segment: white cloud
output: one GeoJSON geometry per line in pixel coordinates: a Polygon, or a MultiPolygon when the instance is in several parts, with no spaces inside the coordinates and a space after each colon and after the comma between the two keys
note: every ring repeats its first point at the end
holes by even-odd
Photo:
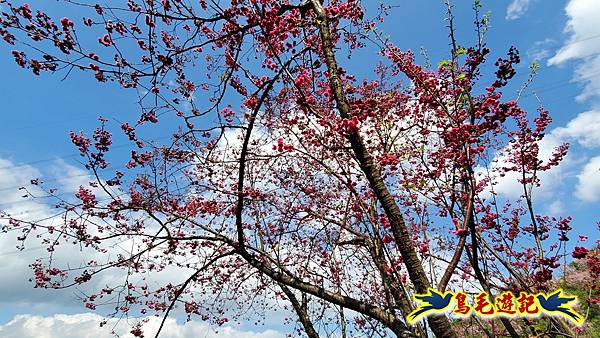
{"type": "MultiPolygon", "coordinates": [[[[47,255],[37,240],[30,241],[26,249],[22,251],[17,250],[17,243],[16,238],[19,234],[11,232],[0,236],[0,256],[4,260],[0,267],[0,302],[35,303],[49,303],[53,301],[51,293],[46,290],[33,290],[33,285],[26,282],[32,275],[32,271],[28,266],[38,257],[47,255]]],[[[43,203],[34,200],[22,198],[25,192],[17,188],[25,185],[30,193],[40,196],[45,193],[38,187],[29,183],[32,178],[39,178],[43,176],[39,170],[29,165],[21,165],[5,159],[0,159],[0,209],[14,215],[18,215],[20,219],[35,220],[42,219],[52,214],[53,210],[43,203]]],[[[54,294],[58,303],[63,303],[63,299],[64,292],[58,292],[54,294]]]]}
{"type": "Polygon", "coordinates": [[[578,182],[575,193],[576,197],[584,201],[589,202],[594,202],[600,200],[600,156],[597,156],[590,159],[588,163],[584,166],[580,173],[577,177],[578,178],[578,182]]]}
{"type": "Polygon", "coordinates": [[[568,60],[580,58],[591,55],[589,54],[600,52],[600,41],[595,37],[598,37],[597,23],[600,18],[600,7],[597,0],[570,0],[565,9],[567,15],[569,19],[565,28],[566,32],[571,34],[570,38],[549,62],[551,64],[558,64],[568,60]]]}
{"type": "MultiPolygon", "coordinates": [[[[548,62],[549,65],[560,65],[570,61],[578,61],[575,67],[574,80],[586,84],[581,94],[577,96],[578,101],[596,98],[600,98],[600,47],[600,36],[597,29],[597,24],[600,20],[600,7],[597,0],[570,0],[566,5],[565,10],[568,20],[564,31],[569,34],[569,38],[548,62]]],[[[583,147],[594,150],[600,147],[600,109],[596,108],[579,114],[564,127],[556,128],[552,134],[565,141],[576,142],[583,147]]],[[[578,181],[574,193],[577,198],[583,201],[592,202],[600,199],[600,155],[590,159],[579,171],[577,177],[578,181]]]]}
{"type": "MultiPolygon", "coordinates": [[[[133,322],[128,323],[124,320],[108,319],[108,323],[102,327],[98,325],[104,318],[96,314],[87,313],[83,314],[68,315],[58,314],[47,317],[28,315],[17,315],[10,322],[0,326],[0,336],[4,338],[113,338],[112,330],[122,338],[135,338],[130,332],[133,322]]],[[[173,318],[168,318],[160,336],[162,338],[194,338],[198,337],[207,338],[235,338],[239,337],[250,338],[284,338],[285,334],[272,330],[268,330],[261,332],[244,331],[228,326],[214,328],[204,322],[194,321],[179,325],[173,318]]],[[[149,317],[147,322],[143,327],[144,337],[154,337],[162,318],[149,317]]]]}
{"type": "MultiPolygon", "coordinates": [[[[51,207],[52,199],[38,199],[22,198],[26,191],[18,189],[25,186],[28,192],[38,197],[48,195],[40,186],[31,184],[31,179],[38,178],[42,181],[47,181],[49,187],[58,188],[57,193],[61,198],[72,200],[80,185],[87,185],[92,179],[87,172],[60,160],[54,161],[43,171],[30,165],[23,165],[4,159],[0,159],[0,209],[16,219],[44,225],[57,225],[62,219],[55,217],[61,210],[51,207]]],[[[40,227],[26,238],[24,251],[17,248],[21,243],[16,238],[22,234],[17,230],[0,235],[0,255],[3,259],[0,269],[0,306],[4,307],[10,304],[27,307],[34,306],[38,309],[47,309],[59,306],[81,306],[81,301],[76,299],[74,289],[56,290],[34,289],[34,284],[27,281],[33,277],[33,272],[30,266],[37,259],[46,259],[50,255],[45,249],[48,244],[42,245],[42,239],[35,236],[45,231],[40,227]]],[[[63,244],[58,246],[53,253],[53,261],[57,267],[77,266],[92,259],[103,262],[101,255],[89,248],[76,245],[63,244]]],[[[80,291],[101,287],[112,281],[123,281],[123,273],[117,269],[99,276],[87,285],[78,287],[80,291]]],[[[7,224],[7,219],[0,219],[0,226],[7,224]]],[[[171,278],[176,274],[169,272],[172,282],[179,282],[171,278]]],[[[94,189],[97,196],[101,196],[99,189],[94,189]]],[[[128,244],[123,241],[122,246],[128,244]]]]}
{"type": "Polygon", "coordinates": [[[565,9],[566,13],[569,18],[565,30],[571,36],[556,53],[553,57],[548,60],[548,65],[557,65],[562,64],[570,60],[582,60],[576,67],[574,80],[586,83],[586,86],[582,94],[577,97],[578,100],[583,100],[600,95],[600,60],[600,36],[597,29],[597,24],[600,20],[600,6],[597,0],[570,0],[565,9]]]}
{"type": "Polygon", "coordinates": [[[534,42],[530,48],[526,51],[527,57],[533,61],[538,61],[543,60],[549,57],[551,53],[550,45],[554,44],[555,40],[548,38],[534,42]]]}
{"type": "Polygon", "coordinates": [[[552,216],[561,216],[563,215],[565,211],[565,207],[564,203],[560,200],[556,200],[548,205],[547,205],[546,209],[548,214],[552,216]]]}
{"type": "MultiPolygon", "coordinates": [[[[538,176],[540,180],[540,186],[534,190],[535,197],[540,197],[546,199],[553,196],[553,194],[561,188],[560,184],[568,174],[568,169],[573,163],[571,156],[567,155],[559,165],[547,171],[540,172],[538,176]]],[[[523,185],[518,181],[521,177],[520,172],[510,172],[503,176],[490,177],[495,184],[493,188],[494,192],[510,198],[517,198],[524,194],[523,185]]],[[[565,141],[550,131],[539,144],[539,158],[546,163],[552,156],[555,149],[565,141]]],[[[490,166],[490,168],[498,168],[506,166],[508,162],[505,154],[498,154],[490,166]]],[[[483,167],[478,167],[475,172],[484,177],[487,177],[487,173],[483,167]]]]}
{"type": "MultiPolygon", "coordinates": [[[[33,283],[27,281],[34,276],[30,265],[38,258],[45,259],[49,256],[41,242],[42,238],[37,238],[35,232],[27,238],[25,249],[21,251],[17,249],[19,233],[11,231],[0,235],[0,257],[4,259],[0,267],[0,309],[25,309],[31,313],[53,313],[62,309],[83,309],[80,295],[94,293],[106,286],[121,286],[126,279],[127,269],[109,269],[97,275],[89,282],[79,286],[60,290],[35,288],[33,283]]],[[[70,198],[80,185],[85,185],[94,180],[85,171],[61,161],[55,161],[42,170],[29,165],[22,165],[0,158],[0,204],[2,209],[19,219],[47,225],[53,222],[57,225],[62,219],[51,216],[59,212],[48,204],[49,200],[32,201],[19,197],[24,194],[17,187],[24,186],[39,195],[43,194],[42,189],[30,183],[30,179],[39,177],[68,195],[63,198],[70,198]]],[[[89,248],[65,243],[59,245],[53,253],[53,266],[64,268],[83,266],[91,260],[105,262],[109,257],[121,253],[126,255],[135,246],[131,239],[117,239],[118,243],[106,242],[104,246],[112,249],[106,255],[89,248]]],[[[172,263],[161,271],[154,271],[150,274],[132,274],[128,281],[134,284],[142,280],[150,288],[163,287],[168,284],[177,285],[187,278],[191,272],[183,266],[188,263],[193,264],[211,254],[208,249],[204,254],[191,252],[175,257],[172,263]]],[[[281,308],[275,300],[264,309],[269,314],[264,322],[270,325],[282,323],[289,312],[281,311],[271,311],[272,308],[281,308]]],[[[53,318],[33,317],[27,319],[28,324],[38,319],[40,323],[57,322],[53,318]]],[[[0,337],[12,337],[5,333],[0,326],[0,337]]],[[[205,295],[197,294],[196,299],[201,301],[205,295]]],[[[7,219],[0,219],[0,225],[4,225],[7,219]]],[[[234,309],[235,303],[224,308],[234,309]]],[[[64,337],[58,334],[50,337],[64,337]]],[[[95,227],[90,227],[90,231],[95,231],[95,227]]],[[[98,311],[107,309],[101,306],[98,311]]],[[[242,338],[248,336],[241,333],[242,338]]],[[[163,252],[157,248],[157,253],[163,252]]],[[[252,282],[247,280],[245,285],[252,282]]]]}
{"type": "MultiPolygon", "coordinates": [[[[546,196],[556,198],[555,194],[565,187],[562,183],[569,178],[574,178],[577,172],[581,171],[578,177],[580,181],[575,196],[584,201],[596,201],[596,195],[600,195],[600,189],[594,184],[595,180],[600,183],[600,171],[593,172],[589,167],[594,159],[589,162],[585,168],[579,169],[586,159],[581,158],[577,159],[572,153],[575,149],[572,149],[558,166],[539,174],[541,182],[541,187],[535,189],[535,194],[541,197],[546,196]],[[583,177],[592,184],[584,186],[581,182],[583,177]]],[[[600,110],[596,109],[581,113],[571,120],[563,127],[558,127],[550,131],[540,143],[540,158],[545,161],[549,159],[556,147],[565,142],[575,142],[586,148],[594,150],[600,148],[600,110]]],[[[523,186],[517,181],[520,177],[519,173],[511,172],[505,176],[495,178],[494,192],[515,199],[523,194],[523,186]]],[[[547,207],[550,214],[560,214],[565,206],[559,201],[555,201],[547,207]]],[[[505,166],[506,159],[502,156],[497,156],[491,167],[505,166]]],[[[484,168],[479,168],[477,172],[485,176],[484,168]]]]}
{"type": "Polygon", "coordinates": [[[569,141],[573,140],[585,147],[588,148],[600,147],[600,110],[591,110],[589,111],[580,113],[577,117],[568,122],[567,126],[556,128],[552,133],[559,137],[569,141]]]}
{"type": "Polygon", "coordinates": [[[28,191],[36,195],[43,195],[43,191],[37,187],[30,184],[30,180],[42,176],[39,170],[31,166],[25,165],[18,165],[6,159],[0,159],[0,210],[14,213],[18,213],[28,212],[31,217],[38,216],[47,213],[48,209],[45,209],[45,205],[41,204],[36,201],[28,200],[22,197],[26,192],[21,190],[18,187],[27,187],[28,191]]]}
{"type": "Polygon", "coordinates": [[[513,0],[509,5],[507,9],[506,18],[508,20],[513,20],[518,19],[526,12],[533,1],[531,0],[513,0]]]}

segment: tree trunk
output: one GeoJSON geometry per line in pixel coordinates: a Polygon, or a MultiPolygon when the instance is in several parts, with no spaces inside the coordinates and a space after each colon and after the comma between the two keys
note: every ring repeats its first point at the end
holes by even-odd
{"type": "MultiPolygon", "coordinates": [[[[404,260],[410,279],[418,293],[426,293],[427,289],[431,286],[415,250],[413,243],[400,210],[394,198],[389,191],[382,178],[380,170],[374,162],[358,132],[347,135],[359,165],[369,181],[370,185],[386,213],[398,248],[404,260]]],[[[328,70],[330,84],[337,106],[342,118],[350,118],[351,114],[349,105],[338,72],[338,67],[333,50],[328,19],[321,3],[317,0],[312,0],[313,8],[317,17],[317,25],[321,34],[323,52],[328,70]]],[[[427,320],[436,337],[457,337],[446,316],[430,316],[427,320]]]]}

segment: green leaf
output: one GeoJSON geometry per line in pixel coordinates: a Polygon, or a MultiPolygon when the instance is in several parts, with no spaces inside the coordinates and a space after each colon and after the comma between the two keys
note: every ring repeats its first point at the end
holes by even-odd
{"type": "Polygon", "coordinates": [[[438,68],[442,68],[450,65],[451,61],[446,59],[447,60],[443,60],[439,62],[438,67],[438,68]]]}
{"type": "Polygon", "coordinates": [[[532,74],[534,75],[536,74],[540,67],[540,65],[539,61],[535,60],[529,67],[529,68],[532,74]]]}

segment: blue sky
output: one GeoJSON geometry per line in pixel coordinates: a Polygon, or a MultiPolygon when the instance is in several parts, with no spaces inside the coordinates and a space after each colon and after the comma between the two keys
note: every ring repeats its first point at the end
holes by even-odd
{"type": "MultiPolygon", "coordinates": [[[[541,211],[555,215],[573,215],[575,232],[589,235],[588,246],[599,237],[595,222],[600,220],[600,212],[597,207],[600,197],[600,38],[594,24],[600,21],[600,7],[595,0],[547,1],[537,0],[515,0],[511,1],[484,1],[483,12],[491,11],[491,26],[487,38],[488,45],[492,50],[492,60],[502,55],[513,45],[520,50],[522,58],[519,73],[511,86],[505,90],[505,97],[512,98],[528,75],[528,65],[537,60],[542,65],[530,89],[534,89],[553,118],[548,147],[563,142],[571,142],[571,153],[555,173],[542,178],[546,185],[536,196],[541,211]]],[[[87,180],[75,149],[68,139],[68,131],[90,131],[96,127],[98,114],[108,118],[110,126],[116,130],[120,121],[134,120],[139,114],[135,92],[122,90],[111,84],[101,85],[88,75],[75,71],[64,80],[65,73],[47,74],[37,77],[20,69],[12,60],[9,47],[3,43],[0,47],[0,72],[3,76],[0,86],[2,105],[0,119],[0,208],[35,213],[47,212],[50,208],[42,203],[18,202],[20,194],[10,188],[26,183],[31,176],[41,176],[52,179],[63,176],[56,184],[74,187],[87,180]]],[[[25,256],[16,254],[10,242],[0,238],[0,257],[10,263],[0,267],[0,285],[12,286],[0,291],[0,337],[30,337],[23,327],[29,322],[38,320],[55,328],[69,327],[76,332],[87,328],[92,315],[80,315],[76,321],[52,316],[62,313],[73,314],[86,312],[70,291],[51,293],[32,289],[26,282],[29,274],[26,259],[35,257],[35,248],[25,256]],[[17,313],[30,316],[13,318],[17,313]]],[[[416,51],[423,46],[433,63],[437,63],[448,54],[448,40],[443,1],[403,1],[392,10],[382,28],[399,47],[416,51]]],[[[458,39],[466,46],[474,42],[472,4],[468,1],[456,1],[455,13],[458,39]]],[[[365,76],[370,76],[370,68],[362,66],[368,61],[376,59],[373,50],[367,49],[356,56],[348,65],[363,70],[365,76]]],[[[265,327],[246,325],[235,329],[260,331],[279,328],[275,319],[265,327]]],[[[499,186],[499,191],[510,198],[521,193],[509,183],[499,186]]],[[[538,103],[533,95],[525,95],[521,103],[533,111],[538,103]]],[[[148,137],[159,138],[169,134],[169,129],[154,130],[148,137]]],[[[284,337],[283,333],[267,331],[255,337],[284,337]]],[[[63,17],[61,6],[49,10],[63,17]]]]}

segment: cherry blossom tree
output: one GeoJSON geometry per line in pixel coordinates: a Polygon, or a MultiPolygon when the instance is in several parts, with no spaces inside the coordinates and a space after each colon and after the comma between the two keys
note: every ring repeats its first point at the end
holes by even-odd
{"type": "MultiPolygon", "coordinates": [[[[241,0],[131,0],[101,4],[64,0],[80,17],[55,18],[29,4],[5,1],[0,23],[0,33],[18,66],[34,72],[90,73],[99,83],[139,94],[140,118],[122,123],[120,130],[112,130],[104,118],[93,133],[73,132],[69,135],[85,161],[92,180],[70,199],[49,188],[60,213],[52,220],[31,220],[4,213],[4,231],[17,232],[24,246],[33,237],[41,238],[49,253],[32,264],[36,288],[65,288],[89,284],[109,271],[121,271],[124,278],[83,297],[86,308],[109,307],[115,316],[155,314],[166,318],[176,310],[219,326],[247,315],[284,307],[297,334],[310,337],[394,335],[400,337],[458,337],[478,332],[489,337],[567,334],[573,331],[564,321],[549,318],[527,319],[462,320],[434,315],[413,326],[404,319],[415,307],[411,295],[426,292],[428,288],[485,291],[492,296],[504,291],[546,291],[565,254],[571,219],[543,216],[535,209],[533,194],[540,185],[540,174],[558,165],[567,152],[567,144],[557,147],[549,157],[539,151],[551,118],[543,107],[528,113],[517,101],[505,99],[502,90],[514,76],[520,53],[514,48],[493,58],[494,73],[484,74],[481,67],[492,55],[485,43],[488,17],[480,15],[481,3],[475,2],[474,42],[469,48],[455,39],[451,4],[447,1],[450,54],[435,67],[417,64],[415,53],[393,44],[377,26],[388,16],[390,6],[370,7],[358,0],[303,1],[241,0]],[[370,78],[361,78],[347,59],[370,47],[381,57],[370,78]],[[64,267],[51,258],[54,252],[68,245],[94,253],[84,265],[64,267]],[[523,187],[522,197],[510,200],[496,194],[494,185],[511,178],[523,187]],[[126,162],[114,154],[113,133],[123,134],[129,141],[126,162]],[[170,129],[171,137],[164,143],[139,136],[152,128],[170,129]],[[182,280],[167,278],[175,270],[182,280]]],[[[144,336],[143,319],[130,330],[134,336],[144,336]]]]}

